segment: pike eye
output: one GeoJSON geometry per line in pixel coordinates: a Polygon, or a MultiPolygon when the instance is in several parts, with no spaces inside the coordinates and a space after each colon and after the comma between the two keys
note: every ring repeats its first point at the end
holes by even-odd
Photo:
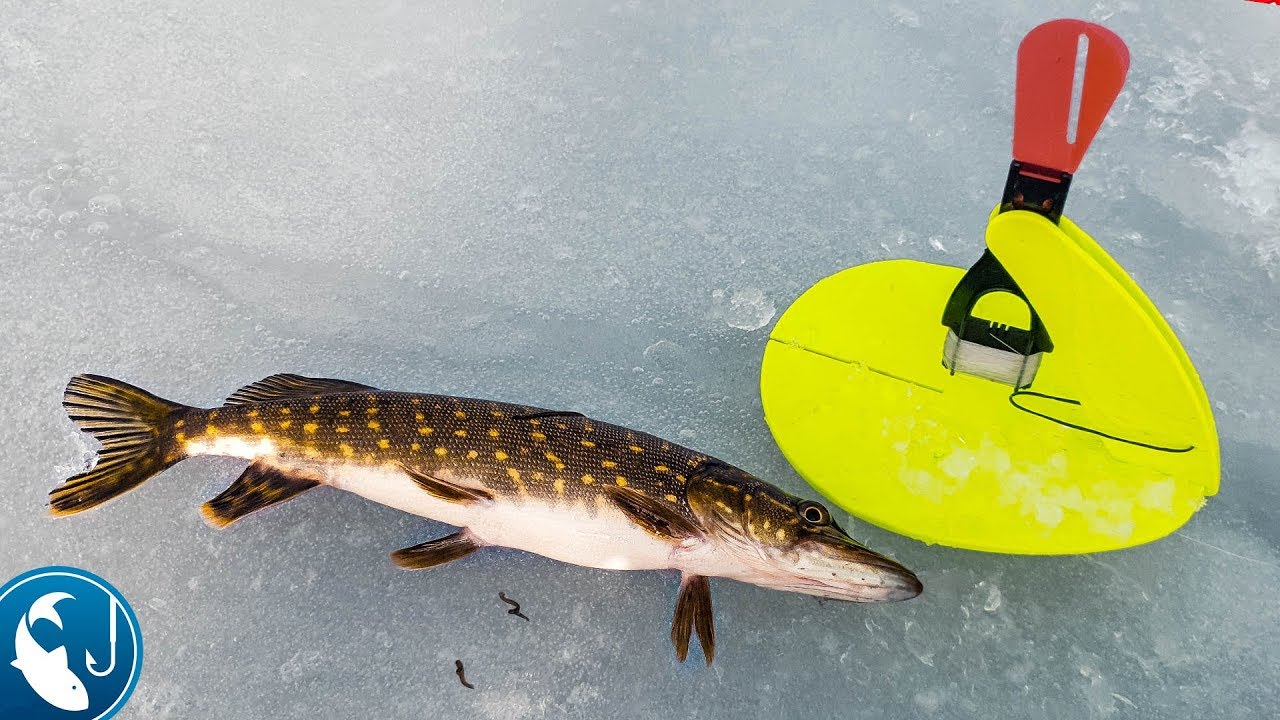
{"type": "Polygon", "coordinates": [[[797,508],[798,513],[805,522],[813,526],[819,526],[831,524],[832,520],[830,513],[824,506],[818,503],[810,501],[803,501],[797,508]]]}

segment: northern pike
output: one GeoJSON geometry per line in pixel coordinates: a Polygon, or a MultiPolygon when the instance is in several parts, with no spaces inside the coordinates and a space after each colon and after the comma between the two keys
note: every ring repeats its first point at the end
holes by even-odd
{"type": "Polygon", "coordinates": [[[392,507],[461,528],[453,534],[391,553],[394,564],[407,569],[426,569],[460,558],[486,546],[506,546],[587,567],[623,570],[679,570],[682,574],[670,636],[682,662],[695,631],[708,664],[714,659],[714,634],[709,576],[827,598],[863,602],[895,601],[914,597],[923,590],[918,578],[902,565],[853,541],[821,503],[793,496],[732,465],[657,437],[572,413],[471,398],[383,391],[353,382],[278,374],[235,391],[221,407],[204,409],[177,404],[120,381],[96,375],[78,375],[69,381],[63,403],[72,420],[103,444],[96,465],[55,488],[50,495],[51,513],[61,516],[87,510],[124,493],[185,458],[206,455],[241,457],[251,464],[225,491],[201,506],[205,519],[217,528],[324,484],[392,507]]]}

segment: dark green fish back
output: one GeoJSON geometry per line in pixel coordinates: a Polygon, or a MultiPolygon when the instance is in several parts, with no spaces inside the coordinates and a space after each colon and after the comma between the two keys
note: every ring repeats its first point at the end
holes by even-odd
{"type": "Polygon", "coordinates": [[[283,456],[318,462],[345,462],[374,466],[396,463],[427,474],[444,470],[477,478],[498,495],[535,497],[547,500],[596,498],[605,486],[628,487],[688,511],[684,489],[689,473],[708,457],[653,436],[570,413],[477,399],[395,392],[368,391],[256,401],[246,398],[239,404],[208,410],[189,410],[178,441],[211,440],[223,436],[271,438],[283,456]]]}

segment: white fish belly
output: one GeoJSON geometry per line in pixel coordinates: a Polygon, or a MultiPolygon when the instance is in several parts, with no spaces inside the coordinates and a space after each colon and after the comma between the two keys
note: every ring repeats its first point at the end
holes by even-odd
{"type": "MultiPolygon", "coordinates": [[[[590,511],[582,505],[554,504],[531,498],[512,500],[500,498],[489,504],[467,504],[444,501],[423,490],[405,472],[393,467],[333,466],[327,469],[328,484],[385,505],[455,526],[468,528],[477,540],[485,544],[520,549],[560,561],[588,567],[622,570],[672,569],[675,546],[650,535],[611,505],[598,504],[590,511]]],[[[479,483],[455,476],[442,479],[477,488],[479,483]]]]}

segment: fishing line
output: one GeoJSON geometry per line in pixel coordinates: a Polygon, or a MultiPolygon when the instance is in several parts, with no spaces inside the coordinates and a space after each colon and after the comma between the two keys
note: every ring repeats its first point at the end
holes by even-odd
{"type": "Polygon", "coordinates": [[[1016,389],[1009,396],[1010,403],[1017,409],[1030,414],[1050,421],[1068,428],[1090,433],[1104,438],[1156,451],[1171,453],[1184,453],[1193,450],[1195,446],[1189,446],[1178,448],[1161,446],[1147,443],[1114,435],[1092,428],[1076,424],[1044,414],[1021,405],[1017,402],[1016,397],[1025,396],[1036,397],[1078,406],[1082,406],[1081,402],[1077,400],[1031,391],[1016,389]]]}

